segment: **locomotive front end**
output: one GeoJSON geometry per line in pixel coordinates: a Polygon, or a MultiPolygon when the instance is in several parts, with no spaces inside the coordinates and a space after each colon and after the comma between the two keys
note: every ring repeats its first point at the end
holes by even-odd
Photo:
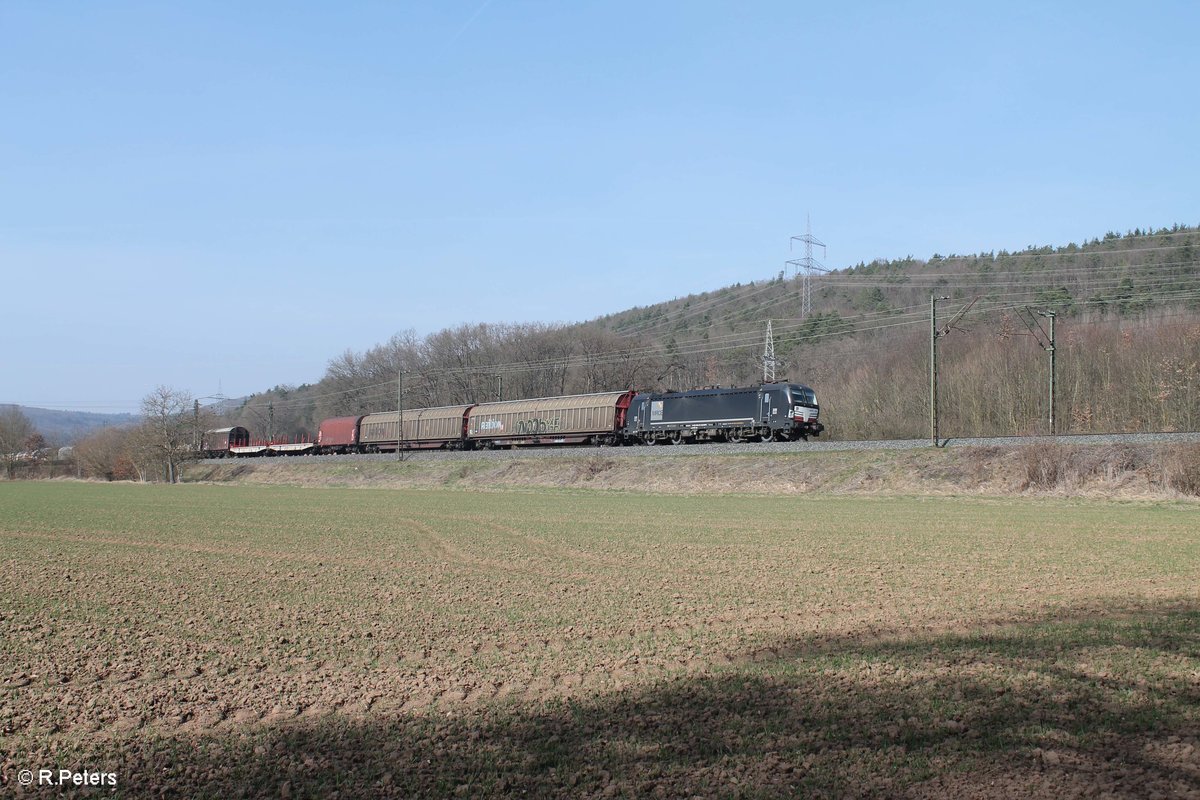
{"type": "Polygon", "coordinates": [[[819,415],[819,407],[815,393],[810,387],[792,384],[788,386],[793,424],[793,428],[803,436],[818,436],[824,430],[824,426],[818,421],[819,415]]]}

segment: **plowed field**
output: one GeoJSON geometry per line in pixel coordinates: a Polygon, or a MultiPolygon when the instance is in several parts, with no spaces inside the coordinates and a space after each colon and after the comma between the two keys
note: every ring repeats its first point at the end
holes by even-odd
{"type": "Polygon", "coordinates": [[[148,486],[27,483],[0,485],[0,792],[52,797],[60,788],[19,786],[20,769],[114,773],[119,796],[279,797],[542,796],[1068,796],[1200,796],[1200,505],[1021,499],[693,496],[550,490],[489,492],[222,486],[148,486]]]}

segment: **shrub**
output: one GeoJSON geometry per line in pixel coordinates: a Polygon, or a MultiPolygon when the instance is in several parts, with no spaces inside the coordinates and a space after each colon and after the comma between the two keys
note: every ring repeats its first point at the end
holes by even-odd
{"type": "Polygon", "coordinates": [[[1071,449],[1061,445],[1049,443],[1037,443],[1020,448],[1019,456],[1024,478],[1021,490],[1036,489],[1046,490],[1055,488],[1066,478],[1073,453],[1071,449]]]}
{"type": "Polygon", "coordinates": [[[1166,460],[1164,473],[1166,482],[1170,487],[1183,494],[1194,496],[1200,496],[1200,444],[1186,444],[1173,449],[1166,460]]]}

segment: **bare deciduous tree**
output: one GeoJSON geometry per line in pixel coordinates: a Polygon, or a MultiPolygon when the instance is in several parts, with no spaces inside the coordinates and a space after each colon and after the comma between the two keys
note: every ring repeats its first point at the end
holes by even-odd
{"type": "Polygon", "coordinates": [[[34,427],[30,421],[18,407],[14,405],[4,407],[0,412],[0,458],[5,466],[5,473],[8,478],[12,477],[13,467],[23,449],[27,440],[36,433],[34,427]]]}
{"type": "Polygon", "coordinates": [[[152,392],[143,398],[141,409],[143,420],[136,438],[139,448],[146,459],[163,466],[165,479],[173,484],[178,478],[178,465],[193,455],[193,399],[189,393],[160,385],[152,392]]]}
{"type": "Polygon", "coordinates": [[[131,479],[137,476],[131,453],[131,441],[135,431],[131,428],[106,427],[90,435],[74,445],[74,453],[76,461],[82,474],[89,477],[113,480],[131,479]]]}

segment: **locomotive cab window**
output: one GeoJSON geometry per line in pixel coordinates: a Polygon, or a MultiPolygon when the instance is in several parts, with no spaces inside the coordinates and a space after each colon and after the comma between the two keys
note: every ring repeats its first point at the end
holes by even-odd
{"type": "Polygon", "coordinates": [[[799,405],[814,406],[816,405],[815,393],[810,389],[804,387],[792,386],[790,388],[793,404],[799,405]]]}

